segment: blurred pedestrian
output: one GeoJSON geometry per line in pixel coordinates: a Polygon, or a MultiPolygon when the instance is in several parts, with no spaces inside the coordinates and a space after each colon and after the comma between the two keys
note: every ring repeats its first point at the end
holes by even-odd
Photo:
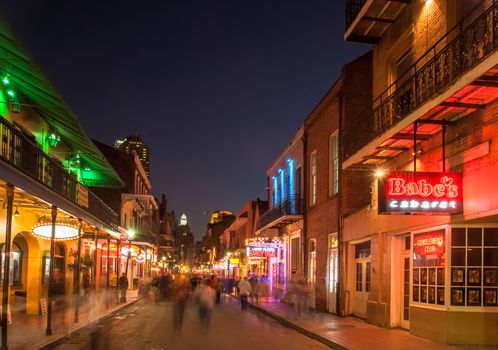
{"type": "Polygon", "coordinates": [[[197,290],[197,299],[199,303],[199,317],[201,324],[205,329],[209,329],[212,308],[214,304],[215,298],[215,290],[210,287],[211,281],[207,279],[201,284],[197,290]]]}
{"type": "Polygon", "coordinates": [[[214,285],[214,289],[216,294],[216,304],[220,304],[221,300],[221,295],[223,291],[223,285],[220,279],[218,278],[217,277],[214,285]]]}
{"type": "Polygon", "coordinates": [[[238,285],[240,298],[241,302],[241,308],[244,312],[247,308],[248,297],[251,293],[252,292],[252,288],[250,282],[249,282],[247,277],[244,278],[244,279],[240,281],[238,285]]]}
{"type": "Polygon", "coordinates": [[[120,302],[126,302],[126,294],[129,284],[128,280],[124,272],[122,274],[118,280],[118,287],[120,291],[121,294],[120,298],[120,302]]]}
{"type": "Polygon", "coordinates": [[[175,332],[181,332],[185,309],[185,306],[190,293],[190,284],[187,278],[183,273],[177,276],[172,285],[172,295],[174,299],[173,316],[173,327],[175,332]]]}
{"type": "Polygon", "coordinates": [[[88,271],[83,272],[82,285],[84,293],[84,301],[87,302],[88,300],[88,296],[90,291],[91,283],[91,279],[90,275],[88,271]]]}
{"type": "Polygon", "coordinates": [[[250,279],[249,278],[249,282],[251,286],[252,292],[251,294],[253,302],[257,304],[259,303],[260,289],[260,283],[257,275],[252,275],[250,279]]]}

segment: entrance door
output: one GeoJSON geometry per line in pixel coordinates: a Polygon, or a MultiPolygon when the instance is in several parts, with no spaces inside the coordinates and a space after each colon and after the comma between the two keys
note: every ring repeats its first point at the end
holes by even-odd
{"type": "Polygon", "coordinates": [[[338,243],[337,234],[329,234],[329,240],[328,263],[328,281],[327,285],[328,295],[327,303],[328,307],[328,311],[332,313],[337,313],[336,305],[337,301],[338,270],[338,243]]]}
{"type": "Polygon", "coordinates": [[[316,239],[311,239],[310,242],[309,268],[309,300],[308,300],[310,308],[315,308],[315,295],[316,273],[316,239]]]}
{"type": "Polygon", "coordinates": [[[329,251],[329,276],[328,283],[328,311],[332,313],[337,313],[336,305],[337,301],[337,293],[338,271],[338,253],[337,248],[334,249],[330,248],[329,251]]]}
{"type": "Polygon", "coordinates": [[[402,285],[400,289],[402,294],[401,297],[401,302],[402,304],[400,310],[401,311],[400,320],[401,320],[400,325],[402,328],[409,329],[409,312],[410,290],[410,261],[409,254],[403,254],[402,258],[403,276],[401,280],[402,285]]]}
{"type": "Polygon", "coordinates": [[[370,241],[362,243],[355,246],[355,289],[353,299],[353,314],[359,317],[366,318],[367,314],[367,310],[368,296],[371,289],[371,273],[370,250],[370,241]]]}

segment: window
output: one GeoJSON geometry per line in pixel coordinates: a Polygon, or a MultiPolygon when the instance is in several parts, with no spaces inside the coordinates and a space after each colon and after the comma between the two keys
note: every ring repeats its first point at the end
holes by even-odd
{"type": "Polygon", "coordinates": [[[445,229],[413,235],[413,274],[412,278],[413,290],[412,301],[421,303],[445,305],[445,255],[445,229]]]}
{"type": "Polygon", "coordinates": [[[330,136],[329,141],[329,196],[336,195],[339,191],[338,178],[339,180],[339,154],[338,133],[336,132],[330,136]]]}
{"type": "Polygon", "coordinates": [[[452,240],[451,253],[451,269],[450,273],[451,283],[451,289],[450,298],[452,306],[498,306],[497,302],[498,286],[498,228],[484,228],[480,227],[474,228],[452,228],[451,235],[452,240]]]}
{"type": "Polygon", "coordinates": [[[311,153],[310,158],[310,206],[312,206],[316,205],[317,199],[317,152],[316,150],[311,153]]]}

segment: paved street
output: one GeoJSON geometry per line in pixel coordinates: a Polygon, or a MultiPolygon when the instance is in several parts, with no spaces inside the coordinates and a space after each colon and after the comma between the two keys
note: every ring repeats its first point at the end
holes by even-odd
{"type": "Polygon", "coordinates": [[[226,302],[213,310],[211,326],[209,330],[202,328],[197,315],[197,306],[192,303],[187,307],[183,327],[181,334],[175,333],[172,328],[172,302],[155,303],[140,301],[131,306],[124,309],[113,318],[99,325],[91,326],[67,339],[54,349],[157,349],[165,349],[179,350],[188,349],[219,350],[270,349],[274,350],[328,349],[326,346],[283,326],[269,318],[251,311],[242,313],[237,302],[230,298],[226,302]]]}

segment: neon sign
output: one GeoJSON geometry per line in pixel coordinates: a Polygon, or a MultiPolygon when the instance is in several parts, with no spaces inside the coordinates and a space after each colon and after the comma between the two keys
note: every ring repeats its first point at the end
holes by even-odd
{"type": "Polygon", "coordinates": [[[277,257],[277,251],[275,248],[269,247],[257,247],[251,246],[253,247],[248,247],[246,248],[246,252],[248,257],[260,257],[264,258],[269,257],[277,257]]]}
{"type": "Polygon", "coordinates": [[[440,255],[444,254],[445,250],[445,234],[443,230],[438,232],[430,232],[432,233],[414,235],[414,242],[413,246],[415,254],[424,255],[430,255],[435,254],[440,255]]]}
{"type": "Polygon", "coordinates": [[[446,213],[451,214],[463,212],[462,178],[460,173],[410,172],[396,172],[379,181],[379,212],[422,213],[446,213]]]}

